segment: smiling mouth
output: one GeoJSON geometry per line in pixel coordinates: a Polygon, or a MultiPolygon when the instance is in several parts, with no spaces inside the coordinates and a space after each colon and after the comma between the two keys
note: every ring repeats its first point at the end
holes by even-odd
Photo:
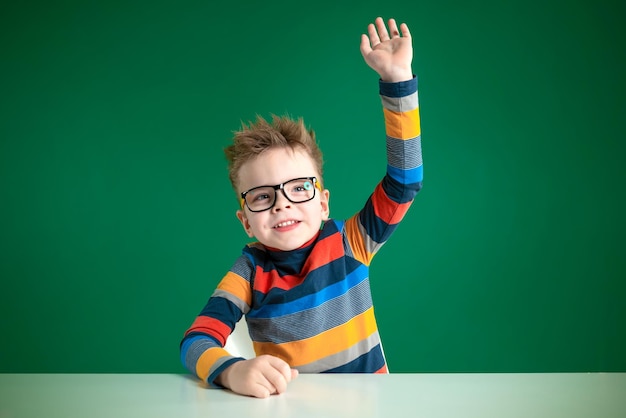
{"type": "Polygon", "coordinates": [[[299,223],[299,221],[294,220],[291,220],[287,221],[281,222],[276,225],[273,227],[274,229],[279,228],[281,228],[293,225],[299,223]]]}

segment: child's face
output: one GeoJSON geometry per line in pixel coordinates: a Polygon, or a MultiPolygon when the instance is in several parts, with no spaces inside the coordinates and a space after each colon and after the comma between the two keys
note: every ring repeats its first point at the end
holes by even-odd
{"type": "MultiPolygon", "coordinates": [[[[237,216],[249,237],[253,237],[266,246],[286,251],[298,248],[314,237],[320,228],[321,222],[329,218],[329,191],[315,188],[315,197],[311,200],[300,203],[292,203],[285,196],[281,190],[276,190],[276,200],[274,206],[267,210],[259,212],[252,212],[244,205],[243,209],[237,211],[237,216]]],[[[287,148],[274,148],[266,151],[242,166],[239,172],[239,187],[238,194],[259,186],[271,186],[283,183],[292,179],[306,177],[320,177],[312,160],[304,151],[287,148]]]]}

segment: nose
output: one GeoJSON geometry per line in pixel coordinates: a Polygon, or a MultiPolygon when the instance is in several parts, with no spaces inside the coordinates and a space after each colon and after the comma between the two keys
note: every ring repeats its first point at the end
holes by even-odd
{"type": "Polygon", "coordinates": [[[274,205],[271,210],[275,212],[279,211],[284,208],[288,208],[291,207],[291,203],[286,197],[283,190],[278,190],[276,194],[274,205]]]}

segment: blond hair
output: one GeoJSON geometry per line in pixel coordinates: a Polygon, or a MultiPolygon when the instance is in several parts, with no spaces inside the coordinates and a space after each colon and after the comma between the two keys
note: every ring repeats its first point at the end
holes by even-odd
{"type": "MultiPolygon", "coordinates": [[[[229,178],[233,187],[237,192],[239,171],[243,164],[253,159],[268,149],[284,147],[302,150],[311,157],[320,177],[322,177],[323,155],[316,141],[314,131],[305,127],[302,117],[295,120],[288,116],[280,116],[272,115],[272,121],[268,122],[259,115],[255,122],[242,123],[241,130],[234,132],[233,143],[224,149],[228,164],[229,178]]],[[[321,178],[319,178],[320,185],[323,184],[321,178]]]]}

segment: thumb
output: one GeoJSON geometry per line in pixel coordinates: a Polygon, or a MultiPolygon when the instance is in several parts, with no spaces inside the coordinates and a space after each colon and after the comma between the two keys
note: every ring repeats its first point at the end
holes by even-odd
{"type": "Polygon", "coordinates": [[[361,38],[360,49],[361,53],[364,58],[370,53],[372,52],[372,50],[368,36],[362,33],[361,38]]]}

